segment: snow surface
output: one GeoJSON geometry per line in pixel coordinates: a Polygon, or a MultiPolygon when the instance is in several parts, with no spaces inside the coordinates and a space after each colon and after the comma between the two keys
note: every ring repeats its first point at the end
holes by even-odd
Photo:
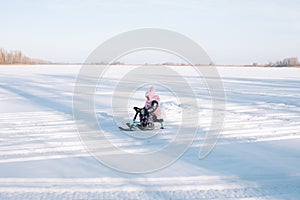
{"type": "MultiPolygon", "coordinates": [[[[172,165],[156,172],[136,175],[121,172],[108,168],[89,155],[82,145],[77,132],[72,110],[72,98],[75,81],[81,66],[0,66],[0,199],[300,199],[300,70],[287,68],[246,68],[230,67],[218,68],[224,85],[226,96],[226,115],[222,133],[215,148],[205,159],[198,159],[198,153],[211,119],[211,103],[208,90],[198,76],[186,67],[177,67],[176,70],[180,71],[193,87],[198,98],[200,116],[199,121],[200,130],[191,148],[177,161],[172,165]]],[[[129,152],[142,153],[151,152],[164,147],[174,138],[174,132],[179,126],[182,107],[174,95],[163,88],[158,88],[158,92],[161,97],[166,124],[166,129],[147,139],[136,139],[120,131],[114,124],[123,123],[117,120],[113,123],[114,119],[111,110],[111,91],[118,82],[118,78],[133,67],[118,66],[112,69],[105,78],[104,85],[99,86],[96,91],[95,113],[104,126],[108,139],[117,146],[129,152]]],[[[129,99],[129,104],[143,105],[143,88],[129,99]]],[[[129,122],[133,113],[130,106],[128,117],[129,122]]]]}

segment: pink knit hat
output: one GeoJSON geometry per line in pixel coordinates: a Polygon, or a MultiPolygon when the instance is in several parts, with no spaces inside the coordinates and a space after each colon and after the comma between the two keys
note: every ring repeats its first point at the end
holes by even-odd
{"type": "Polygon", "coordinates": [[[149,97],[147,98],[152,99],[153,97],[154,95],[155,97],[155,89],[152,85],[145,94],[145,97],[149,97]]]}
{"type": "Polygon", "coordinates": [[[159,102],[160,101],[160,97],[157,95],[155,95],[155,89],[152,85],[145,94],[145,97],[147,97],[151,100],[157,100],[159,102]]]}

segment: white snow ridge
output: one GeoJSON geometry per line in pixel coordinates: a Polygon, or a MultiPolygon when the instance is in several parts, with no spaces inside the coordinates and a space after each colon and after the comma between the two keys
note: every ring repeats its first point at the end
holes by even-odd
{"type": "MultiPolygon", "coordinates": [[[[89,154],[80,141],[72,111],[72,98],[74,86],[80,66],[0,66],[0,199],[248,199],[300,199],[300,70],[283,68],[244,68],[234,67],[218,68],[226,95],[226,116],[222,132],[215,148],[205,159],[198,159],[198,154],[211,120],[211,103],[206,90],[193,72],[184,76],[189,80],[195,89],[199,104],[199,129],[194,142],[185,154],[172,165],[152,173],[142,174],[128,174],[111,169],[100,163],[89,154]]],[[[96,90],[95,114],[102,124],[109,141],[120,148],[132,153],[147,153],[163,148],[174,140],[174,132],[180,124],[180,109],[188,109],[176,101],[170,94],[158,89],[166,119],[166,128],[154,136],[146,139],[136,139],[127,135],[114,126],[110,103],[109,90],[119,80],[112,74],[110,80],[104,82],[104,86],[96,90]]],[[[143,95],[134,102],[141,106],[145,100],[143,95]]],[[[116,66],[117,72],[131,67],[116,66]]]]}

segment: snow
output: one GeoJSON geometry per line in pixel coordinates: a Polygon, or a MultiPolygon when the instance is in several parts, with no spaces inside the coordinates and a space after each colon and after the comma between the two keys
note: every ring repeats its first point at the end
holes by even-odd
{"type": "MultiPolygon", "coordinates": [[[[199,104],[199,125],[200,129],[194,142],[187,152],[173,164],[156,172],[144,174],[132,174],[120,172],[106,167],[91,156],[84,147],[77,132],[72,109],[72,99],[75,82],[81,66],[0,66],[0,199],[300,199],[300,70],[289,68],[261,68],[223,67],[217,68],[223,81],[226,97],[226,115],[222,132],[217,144],[211,153],[202,160],[197,157],[211,120],[211,103],[208,90],[202,80],[188,67],[175,67],[193,87],[199,104]]],[[[157,151],[173,141],[176,130],[180,126],[182,109],[190,109],[180,104],[176,96],[162,87],[156,88],[162,100],[162,106],[166,122],[166,128],[146,138],[136,138],[121,131],[115,126],[124,122],[114,119],[111,109],[111,92],[117,84],[120,77],[125,73],[131,70],[134,66],[117,66],[108,71],[103,84],[97,88],[95,98],[95,112],[109,141],[128,152],[143,153],[157,151]]],[[[128,100],[129,104],[142,105],[144,88],[142,87],[128,100]]],[[[128,105],[128,121],[134,113],[128,105]]]]}

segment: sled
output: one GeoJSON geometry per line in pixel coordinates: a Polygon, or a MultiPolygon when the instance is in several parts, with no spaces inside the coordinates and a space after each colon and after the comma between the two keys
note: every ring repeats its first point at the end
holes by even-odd
{"type": "Polygon", "coordinates": [[[159,128],[164,130],[163,121],[162,119],[158,120],[157,119],[152,122],[146,122],[146,125],[141,123],[142,122],[137,122],[136,119],[138,115],[139,114],[140,114],[143,108],[133,107],[135,108],[133,108],[136,112],[132,121],[132,123],[126,123],[127,127],[126,128],[119,126],[119,129],[123,131],[132,131],[141,130],[143,131],[154,130],[155,128],[154,122],[160,122],[161,127],[159,128]]]}

